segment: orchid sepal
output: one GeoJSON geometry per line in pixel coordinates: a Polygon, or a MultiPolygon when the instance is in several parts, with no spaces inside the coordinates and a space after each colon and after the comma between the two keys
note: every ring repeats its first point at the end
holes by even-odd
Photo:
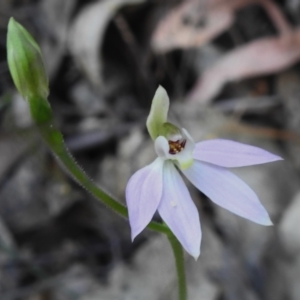
{"type": "Polygon", "coordinates": [[[146,124],[149,134],[154,141],[161,133],[164,129],[163,124],[167,122],[167,119],[169,107],[169,98],[165,89],[161,86],[160,85],[156,91],[156,92],[152,101],[152,103],[149,115],[147,119],[146,124]]]}

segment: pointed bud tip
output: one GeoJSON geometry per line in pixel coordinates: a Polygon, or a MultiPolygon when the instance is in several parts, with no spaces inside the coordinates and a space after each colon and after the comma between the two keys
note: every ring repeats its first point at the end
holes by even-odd
{"type": "Polygon", "coordinates": [[[19,39],[21,34],[22,36],[23,32],[22,31],[26,30],[25,28],[12,17],[9,19],[8,26],[8,33],[7,37],[8,41],[12,40],[13,38],[12,34],[13,35],[18,35],[18,37],[19,39]]]}
{"type": "Polygon", "coordinates": [[[14,18],[12,17],[11,16],[8,23],[8,27],[9,29],[13,26],[15,26],[16,22],[14,18]]]}

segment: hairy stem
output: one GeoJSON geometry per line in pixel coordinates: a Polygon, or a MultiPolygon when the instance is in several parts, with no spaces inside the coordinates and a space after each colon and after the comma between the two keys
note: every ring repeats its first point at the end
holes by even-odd
{"type": "MultiPolygon", "coordinates": [[[[53,121],[52,111],[45,99],[33,98],[29,100],[31,115],[35,122],[38,130],[44,140],[56,157],[58,161],[64,169],[66,171],[72,176],[72,178],[90,193],[108,207],[123,217],[128,218],[128,210],[123,204],[117,201],[110,195],[92,181],[78,165],[68,150],[64,142],[61,132],[58,130],[53,121]]],[[[155,231],[167,234],[169,231],[166,225],[151,221],[147,228],[155,231]]]]}

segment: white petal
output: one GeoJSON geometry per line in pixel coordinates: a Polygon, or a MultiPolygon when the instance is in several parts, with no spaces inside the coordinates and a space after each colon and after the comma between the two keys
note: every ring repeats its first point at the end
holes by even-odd
{"type": "Polygon", "coordinates": [[[188,253],[197,259],[200,254],[201,232],[199,216],[197,208],[192,200],[185,184],[183,180],[171,161],[166,161],[164,167],[164,179],[163,194],[159,205],[158,210],[162,218],[172,231],[188,253]]]}
{"type": "Polygon", "coordinates": [[[200,190],[215,203],[228,210],[242,217],[263,225],[272,225],[272,223],[267,212],[260,202],[255,193],[240,179],[232,173],[224,168],[201,162],[195,160],[193,166],[183,172],[188,179],[200,190]]]}
{"type": "Polygon", "coordinates": [[[161,199],[163,188],[163,167],[164,161],[158,157],[153,163],[141,169],[134,174],[130,179],[127,185],[126,190],[126,200],[128,208],[130,225],[131,225],[132,240],[146,227],[151,220],[158,206],[161,199]]]}
{"type": "Polygon", "coordinates": [[[226,167],[237,167],[253,165],[261,164],[275,161],[282,160],[282,158],[267,151],[260,148],[228,140],[218,139],[214,139],[201,142],[196,144],[193,154],[194,159],[214,164],[219,166],[226,167]]]}

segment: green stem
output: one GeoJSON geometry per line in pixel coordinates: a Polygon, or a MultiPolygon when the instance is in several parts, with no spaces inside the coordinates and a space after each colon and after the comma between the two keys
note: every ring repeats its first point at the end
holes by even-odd
{"type": "MultiPolygon", "coordinates": [[[[77,182],[90,193],[108,207],[123,217],[128,218],[128,210],[124,205],[114,199],[105,191],[93,182],[78,165],[68,150],[64,142],[62,134],[56,127],[53,121],[52,111],[46,99],[32,98],[29,101],[31,114],[42,137],[48,146],[52,151],[61,165],[73,178],[77,182]]],[[[165,225],[153,221],[146,227],[155,231],[167,234],[169,231],[165,225]]]]}
{"type": "Polygon", "coordinates": [[[167,235],[172,248],[175,259],[178,281],[178,288],[179,300],[187,300],[187,292],[186,281],[185,272],[184,259],[184,255],[183,250],[181,245],[171,231],[167,235]]]}

